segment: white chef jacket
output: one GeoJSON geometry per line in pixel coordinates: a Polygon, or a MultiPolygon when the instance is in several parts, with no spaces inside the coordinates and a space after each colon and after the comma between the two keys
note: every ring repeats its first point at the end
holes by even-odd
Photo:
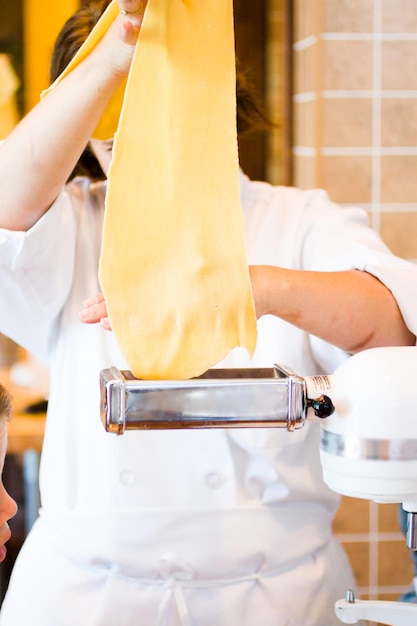
{"type": "MultiPolygon", "coordinates": [[[[337,626],[333,605],[354,584],[345,556],[331,536],[331,523],[339,498],[323,484],[319,459],[318,425],[312,422],[293,434],[281,429],[164,431],[128,432],[119,437],[105,432],[99,417],[99,373],[106,367],[128,368],[111,333],[96,325],[83,325],[77,316],[83,299],[99,291],[98,266],[106,185],[79,178],[67,186],[49,211],[27,233],[0,231],[0,330],[49,365],[51,378],[48,414],[40,472],[41,514],[20,553],[0,615],[0,626],[134,626],[337,626]]],[[[357,268],[374,274],[393,291],[408,327],[417,334],[417,267],[392,255],[369,226],[364,210],[334,206],[322,190],[303,191],[253,182],[240,175],[249,264],[267,264],[296,269],[329,271],[357,268]]],[[[286,365],[301,375],[332,372],[347,354],[270,315],[259,320],[258,344],[251,362],[243,349],[235,349],[220,365],[232,367],[286,365]]]]}

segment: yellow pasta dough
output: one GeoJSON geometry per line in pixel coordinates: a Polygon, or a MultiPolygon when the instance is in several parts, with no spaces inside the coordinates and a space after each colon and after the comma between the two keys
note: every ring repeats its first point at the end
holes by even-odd
{"type": "MultiPolygon", "coordinates": [[[[237,148],[233,0],[150,0],[146,10],[126,88],[109,174],[99,278],[106,300],[110,321],[118,343],[133,374],[143,379],[185,379],[199,375],[222,359],[236,346],[245,347],[251,355],[256,345],[256,320],[247,264],[243,220],[240,201],[238,153],[237,148]]],[[[97,31],[108,26],[99,23],[97,31]]]]}

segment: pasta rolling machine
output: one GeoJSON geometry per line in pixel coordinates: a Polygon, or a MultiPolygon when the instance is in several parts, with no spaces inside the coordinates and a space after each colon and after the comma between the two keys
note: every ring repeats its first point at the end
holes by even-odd
{"type": "MultiPolygon", "coordinates": [[[[349,357],[333,374],[301,377],[285,366],[277,365],[271,368],[235,369],[211,369],[198,378],[182,381],[145,381],[134,378],[131,373],[111,368],[100,373],[101,417],[107,431],[120,434],[131,429],[142,429],[261,427],[285,428],[291,432],[303,427],[307,419],[320,420],[320,456],[324,480],[332,490],[343,495],[382,502],[401,503],[408,516],[406,543],[409,549],[417,551],[417,347],[387,347],[367,350],[349,357]]],[[[394,626],[417,624],[417,605],[405,603],[355,600],[352,592],[348,590],[346,599],[336,602],[335,613],[342,623],[356,623],[363,618],[394,626]]]]}

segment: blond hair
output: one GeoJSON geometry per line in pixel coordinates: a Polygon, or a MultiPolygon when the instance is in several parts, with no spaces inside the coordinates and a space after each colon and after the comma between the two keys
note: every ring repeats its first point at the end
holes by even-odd
{"type": "Polygon", "coordinates": [[[4,419],[10,420],[12,415],[12,396],[10,392],[0,383],[0,421],[4,419]]]}

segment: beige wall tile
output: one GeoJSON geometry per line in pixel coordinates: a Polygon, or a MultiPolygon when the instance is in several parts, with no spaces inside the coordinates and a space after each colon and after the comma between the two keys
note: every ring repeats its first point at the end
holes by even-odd
{"type": "Polygon", "coordinates": [[[372,101],[369,99],[322,99],[321,104],[321,114],[320,118],[321,128],[321,137],[322,145],[327,147],[358,146],[363,147],[372,145],[372,101]]]}
{"type": "Polygon", "coordinates": [[[311,46],[304,49],[294,51],[293,57],[294,67],[294,94],[306,93],[314,91],[316,87],[315,66],[315,46],[311,46]]]}
{"type": "Polygon", "coordinates": [[[381,105],[381,142],[382,146],[417,146],[417,99],[411,98],[387,98],[382,100],[381,105]]]}
{"type": "Polygon", "coordinates": [[[371,161],[371,157],[363,156],[328,156],[321,158],[321,178],[318,184],[327,190],[334,201],[344,203],[369,203],[371,200],[371,184],[372,180],[371,161]]]}
{"type": "Polygon", "coordinates": [[[316,165],[316,161],[314,158],[296,155],[294,158],[294,185],[302,189],[311,189],[317,187],[316,165]]]}
{"type": "Polygon", "coordinates": [[[406,586],[411,583],[412,577],[412,564],[411,559],[404,542],[389,541],[379,542],[378,569],[378,582],[380,586],[398,585],[402,585],[406,586]]]}
{"type": "Polygon", "coordinates": [[[378,508],[378,527],[380,532],[401,532],[399,520],[399,509],[397,504],[391,503],[381,504],[378,508]]]}
{"type": "Polygon", "coordinates": [[[336,534],[352,534],[365,533],[369,532],[369,503],[367,500],[348,497],[343,496],[341,500],[341,504],[334,520],[333,529],[336,534]]]}
{"type": "Polygon", "coordinates": [[[381,216],[381,237],[394,253],[402,257],[412,259],[417,259],[417,213],[413,212],[398,212],[394,213],[383,213],[381,216]]]}
{"type": "Polygon", "coordinates": [[[372,75],[372,65],[373,53],[372,42],[366,41],[338,41],[333,40],[322,42],[322,53],[321,60],[323,68],[322,77],[322,88],[329,90],[367,90],[372,89],[373,84],[372,75]]]}
{"type": "Polygon", "coordinates": [[[323,5],[323,12],[322,25],[324,32],[372,32],[373,28],[373,0],[324,0],[323,5]]]}
{"type": "Polygon", "coordinates": [[[382,89],[389,90],[417,90],[417,41],[384,41],[382,45],[381,60],[382,64],[381,81],[382,89]]]}
{"type": "Polygon", "coordinates": [[[369,584],[369,544],[365,542],[354,542],[350,543],[342,543],[343,547],[348,557],[358,586],[363,587],[367,587],[369,584]]]}
{"type": "Polygon", "coordinates": [[[417,156],[400,155],[396,156],[385,156],[381,157],[381,199],[383,203],[399,203],[404,202],[408,203],[417,202],[417,156]]]}
{"type": "Polygon", "coordinates": [[[317,102],[315,101],[303,102],[299,102],[294,104],[293,112],[294,116],[294,143],[296,146],[315,147],[316,139],[315,121],[317,102]]]}
{"type": "Polygon", "coordinates": [[[416,0],[384,0],[381,4],[382,22],[382,31],[385,32],[410,33],[415,33],[417,30],[417,4],[416,0]]]}
{"type": "Polygon", "coordinates": [[[296,0],[294,8],[294,41],[300,41],[314,34],[316,28],[315,24],[316,2],[311,0],[296,0]]]}

